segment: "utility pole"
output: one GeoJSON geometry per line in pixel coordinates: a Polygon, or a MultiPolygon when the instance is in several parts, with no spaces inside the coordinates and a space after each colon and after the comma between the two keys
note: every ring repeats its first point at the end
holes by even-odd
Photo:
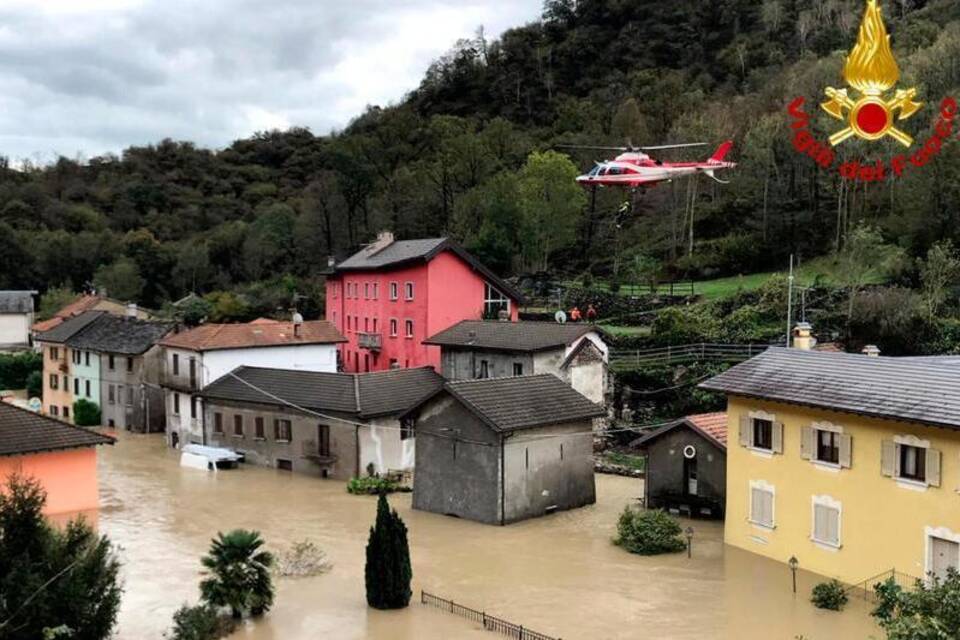
{"type": "Polygon", "coordinates": [[[794,255],[791,253],[790,260],[788,283],[787,319],[786,334],[786,346],[788,349],[791,345],[792,313],[792,296],[794,280],[794,255]]]}

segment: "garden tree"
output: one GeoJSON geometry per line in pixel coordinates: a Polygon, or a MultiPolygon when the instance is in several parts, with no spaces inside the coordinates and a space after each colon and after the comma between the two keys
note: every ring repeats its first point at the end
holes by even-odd
{"type": "Polygon", "coordinates": [[[258,532],[241,529],[236,529],[225,534],[218,532],[217,537],[212,540],[209,553],[200,560],[207,576],[200,583],[201,595],[205,602],[218,607],[229,607],[233,618],[238,619],[247,611],[254,616],[259,616],[269,610],[274,600],[274,591],[270,571],[273,561],[273,554],[261,549],[265,543],[258,532]]]}
{"type": "Polygon", "coordinates": [[[86,427],[91,426],[100,426],[102,421],[100,407],[95,403],[84,398],[80,398],[73,402],[74,423],[78,426],[86,427]]]}
{"type": "Polygon", "coordinates": [[[169,633],[164,636],[169,640],[216,640],[227,636],[232,633],[235,627],[231,620],[221,615],[216,607],[206,604],[191,606],[185,604],[173,614],[173,625],[169,633]]]}
{"type": "Polygon", "coordinates": [[[45,320],[53,317],[55,313],[65,306],[76,300],[79,295],[68,286],[62,287],[52,287],[42,294],[40,298],[36,317],[40,320],[45,320]]]}
{"type": "Polygon", "coordinates": [[[960,634],[960,574],[955,568],[950,567],[945,577],[932,577],[931,582],[917,581],[914,590],[905,590],[892,579],[875,586],[878,603],[872,614],[886,634],[888,640],[956,640],[960,634]]]}
{"type": "Polygon", "coordinates": [[[84,640],[99,640],[111,637],[119,608],[122,589],[119,582],[119,564],[113,547],[107,536],[98,536],[83,519],[71,521],[65,528],[51,526],[41,514],[47,495],[36,480],[15,474],[6,479],[6,484],[0,490],[0,623],[0,637],[11,640],[34,640],[45,637],[66,637],[84,640]]]}
{"type": "Polygon", "coordinates": [[[396,510],[390,510],[385,493],[380,493],[377,505],[377,514],[375,524],[371,528],[366,550],[365,580],[367,601],[369,606],[379,609],[396,609],[408,606],[412,593],[411,588],[412,573],[406,527],[396,510]]]}
{"type": "Polygon", "coordinates": [[[947,297],[951,286],[955,285],[960,275],[960,259],[952,242],[948,239],[935,244],[928,250],[926,258],[920,266],[920,278],[922,285],[922,295],[927,311],[931,316],[935,316],[947,297]]]}
{"type": "Polygon", "coordinates": [[[581,212],[586,202],[586,196],[575,180],[578,170],[565,155],[552,151],[531,153],[519,174],[519,198],[522,217],[521,234],[525,263],[534,270],[545,271],[549,268],[549,260],[552,252],[568,247],[573,243],[581,212]]]}
{"type": "Polygon", "coordinates": [[[654,555],[678,552],[686,549],[686,543],[681,539],[682,529],[678,521],[662,510],[635,509],[628,506],[620,515],[617,525],[617,536],[613,543],[633,553],[644,555],[654,555]]]}
{"type": "Polygon", "coordinates": [[[42,399],[43,383],[43,376],[42,371],[31,371],[28,375],[25,381],[25,387],[29,398],[37,397],[42,399]]]}
{"type": "Polygon", "coordinates": [[[98,269],[94,275],[94,284],[98,292],[123,301],[138,301],[145,286],[145,281],[141,275],[137,263],[129,258],[123,257],[108,265],[104,265],[98,269]]]}

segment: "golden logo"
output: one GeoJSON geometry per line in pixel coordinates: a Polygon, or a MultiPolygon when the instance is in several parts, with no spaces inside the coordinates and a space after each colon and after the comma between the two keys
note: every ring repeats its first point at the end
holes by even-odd
{"type": "Polygon", "coordinates": [[[892,51],[890,41],[877,0],[867,0],[867,7],[859,32],[857,44],[846,59],[844,70],[844,81],[862,94],[857,101],[848,96],[847,89],[836,89],[829,87],[824,91],[830,100],[820,105],[826,112],[841,121],[847,121],[848,126],[829,137],[833,147],[854,136],[871,141],[890,136],[908,148],[913,144],[913,137],[894,126],[894,113],[899,111],[898,120],[908,119],[921,108],[922,104],[914,101],[917,92],[915,88],[897,90],[891,100],[885,100],[883,95],[896,85],[901,75],[892,51]]]}

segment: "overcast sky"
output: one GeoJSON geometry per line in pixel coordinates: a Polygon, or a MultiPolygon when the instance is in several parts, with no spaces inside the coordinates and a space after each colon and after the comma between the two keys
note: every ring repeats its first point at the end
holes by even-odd
{"type": "Polygon", "coordinates": [[[49,162],[58,155],[87,157],[171,137],[217,148],[262,129],[306,126],[318,134],[342,127],[368,104],[389,105],[417,86],[429,63],[482,24],[490,38],[539,16],[541,0],[0,0],[0,155],[49,162]]]}

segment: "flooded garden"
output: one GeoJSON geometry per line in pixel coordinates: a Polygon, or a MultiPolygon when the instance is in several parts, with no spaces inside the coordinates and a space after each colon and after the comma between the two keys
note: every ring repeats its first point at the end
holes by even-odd
{"type": "Polygon", "coordinates": [[[810,588],[821,578],[800,572],[797,595],[793,595],[787,566],[723,545],[721,523],[694,521],[693,552],[653,557],[634,556],[611,544],[618,513],[643,493],[639,480],[597,475],[597,505],[500,528],[412,510],[410,494],[394,494],[389,498],[408,525],[414,576],[414,598],[408,610],[385,612],[367,608],[363,583],[364,547],[375,516],[376,498],[346,494],[344,484],[254,466],[214,473],[179,467],[178,453],[165,447],[162,437],[119,434],[117,445],[100,450],[101,510],[93,515],[100,530],[121,547],[124,591],[117,636],[123,640],[162,638],[177,607],[198,601],[199,561],[216,532],[240,527],[260,530],[273,551],[307,539],[323,550],[332,566],[323,576],[277,579],[276,605],[263,619],[244,623],[232,637],[259,640],[325,637],[343,639],[398,640],[500,637],[469,621],[418,603],[421,589],[565,640],[648,638],[739,640],[865,638],[880,635],[864,602],[853,600],[842,614],[818,610],[809,603],[810,588]]]}

